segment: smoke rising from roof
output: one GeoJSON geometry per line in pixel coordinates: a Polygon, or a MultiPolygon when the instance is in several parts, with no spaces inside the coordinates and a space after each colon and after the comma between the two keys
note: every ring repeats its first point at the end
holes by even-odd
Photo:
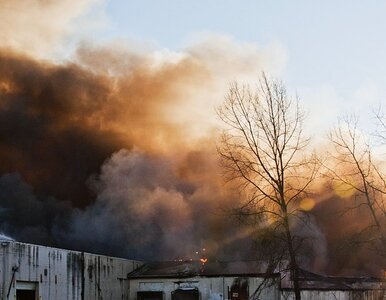
{"type": "Polygon", "coordinates": [[[218,250],[222,238],[233,232],[232,226],[218,215],[218,208],[234,199],[234,195],[225,189],[220,177],[215,150],[214,130],[216,121],[213,117],[214,106],[222,100],[225,83],[238,73],[245,72],[245,61],[256,61],[251,67],[250,74],[269,68],[270,62],[258,58],[271,50],[252,48],[244,53],[235,43],[225,38],[218,38],[215,43],[205,40],[181,53],[142,51],[83,43],[72,62],[54,63],[32,58],[10,50],[0,50],[0,161],[0,171],[5,188],[0,200],[3,211],[8,217],[3,219],[2,230],[19,240],[124,256],[171,258],[189,255],[202,246],[218,250]],[[242,59],[224,60],[234,48],[238,48],[242,59]],[[216,60],[206,52],[220,52],[216,60]],[[222,74],[220,68],[236,71],[222,74]],[[140,235],[141,242],[131,243],[140,235]],[[226,44],[223,48],[219,45],[220,39],[226,44]],[[36,208],[40,213],[31,213],[36,208]]]}
{"type": "MultiPolygon", "coordinates": [[[[222,36],[210,36],[178,52],[112,44],[100,45],[85,42],[80,45],[72,59],[64,63],[54,63],[36,57],[45,55],[69,33],[66,23],[76,24],[75,20],[97,1],[78,1],[77,6],[71,1],[29,1],[29,14],[21,2],[0,1],[0,35],[6,48],[0,50],[0,230],[18,240],[134,258],[153,259],[166,259],[189,256],[202,247],[219,257],[245,257],[253,253],[249,236],[241,234],[239,228],[220,214],[220,208],[237,203],[239,197],[222,182],[215,149],[215,127],[214,108],[221,102],[230,82],[238,79],[249,81],[263,70],[274,74],[280,72],[286,59],[283,49],[277,44],[261,48],[248,44],[241,44],[222,36]],[[52,19],[39,20],[41,12],[51,15],[52,19]],[[27,34],[24,26],[32,29],[27,34]]],[[[349,266],[352,270],[375,270],[374,266],[365,266],[356,253],[347,264],[334,252],[341,238],[359,229],[345,226],[340,218],[331,219],[331,209],[342,204],[338,196],[320,202],[315,208],[310,231],[316,242],[312,252],[317,254],[317,260],[306,262],[312,267],[337,273],[349,266]],[[340,267],[330,268],[338,262],[340,267]]],[[[349,224],[353,219],[348,216],[344,223],[349,224]]],[[[308,235],[305,229],[299,229],[299,233],[308,235]]],[[[321,194],[329,194],[327,187],[321,194]]]]}
{"type": "Polygon", "coordinates": [[[84,246],[93,245],[97,251],[133,257],[148,257],[168,259],[187,256],[194,253],[196,247],[206,239],[212,239],[215,235],[214,228],[224,231],[226,222],[215,216],[214,211],[218,208],[219,200],[216,196],[210,197],[206,185],[198,185],[179,176],[174,169],[173,161],[162,158],[153,158],[137,150],[120,150],[105,162],[98,177],[90,179],[89,184],[98,195],[95,203],[83,210],[79,210],[72,216],[69,232],[63,233],[63,238],[69,245],[73,243],[84,246]]]}

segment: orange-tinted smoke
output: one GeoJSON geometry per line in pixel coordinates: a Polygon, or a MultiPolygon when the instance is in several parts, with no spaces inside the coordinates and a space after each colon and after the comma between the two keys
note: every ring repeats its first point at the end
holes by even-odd
{"type": "MultiPolygon", "coordinates": [[[[159,199],[163,209],[174,208],[168,201],[168,196],[187,201],[190,210],[180,214],[178,220],[189,219],[186,227],[192,226],[202,236],[196,235],[193,243],[211,244],[211,248],[221,251],[224,246],[221,241],[229,241],[229,235],[235,234],[237,230],[235,226],[221,219],[215,210],[225,202],[237,203],[239,199],[227,189],[221,180],[212,132],[208,125],[202,139],[197,140],[195,134],[191,134],[192,122],[184,123],[176,113],[176,107],[188,114],[196,113],[191,108],[192,94],[197,90],[199,96],[201,87],[207,88],[213,78],[205,62],[190,56],[180,57],[174,60],[157,62],[143,55],[113,55],[109,52],[86,48],[81,49],[76,63],[59,64],[42,61],[4,50],[0,54],[0,173],[17,172],[34,188],[36,193],[54,196],[61,201],[68,200],[74,206],[83,207],[89,204],[92,209],[98,190],[88,188],[86,183],[93,174],[99,174],[102,165],[110,156],[123,148],[132,150],[137,148],[151,157],[165,159],[172,164],[167,170],[166,179],[174,182],[170,184],[175,190],[148,192],[151,201],[159,199]]],[[[349,262],[345,263],[343,254],[333,256],[335,247],[339,247],[342,238],[362,228],[348,225],[361,223],[364,219],[354,215],[343,218],[334,215],[345,208],[340,198],[332,198],[315,206],[311,211],[325,234],[330,252],[326,269],[335,273],[350,268],[357,270],[364,264],[359,255],[353,255],[349,262]]],[[[167,226],[176,227],[175,223],[170,221],[169,211],[165,220],[144,206],[145,215],[156,215],[157,227],[167,226]]],[[[331,194],[331,189],[321,190],[321,194],[331,194]]],[[[358,254],[368,253],[362,249],[358,254]]],[[[106,245],[101,241],[101,250],[106,245]]],[[[238,245],[232,245],[233,249],[238,249],[238,245]]],[[[161,173],[162,166],[156,169],[161,173]]],[[[123,213],[122,220],[128,217],[123,213]]],[[[188,207],[184,204],[177,207],[188,207]]]]}
{"type": "Polygon", "coordinates": [[[98,172],[102,162],[114,152],[122,148],[138,147],[143,150],[154,153],[166,153],[171,150],[176,153],[183,153],[192,141],[189,137],[188,129],[175,122],[173,114],[168,112],[170,107],[181,104],[174,99],[181,99],[181,86],[194,78],[204,76],[205,72],[196,64],[188,59],[172,64],[166,64],[155,69],[145,63],[132,68],[125,74],[113,77],[106,74],[98,74],[78,65],[70,63],[64,65],[35,60],[27,57],[5,51],[0,51],[0,135],[1,139],[0,152],[0,173],[17,171],[38,190],[81,205],[91,200],[84,182],[92,174],[98,172]]]}

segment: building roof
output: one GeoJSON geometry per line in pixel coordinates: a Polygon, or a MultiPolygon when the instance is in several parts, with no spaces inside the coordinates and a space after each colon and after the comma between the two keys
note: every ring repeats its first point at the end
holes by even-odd
{"type": "MultiPolygon", "coordinates": [[[[289,271],[266,273],[267,265],[261,261],[237,261],[231,262],[209,261],[204,264],[199,261],[165,261],[163,262],[156,262],[146,263],[139,268],[128,274],[129,279],[134,279],[139,278],[143,279],[160,278],[172,278],[207,277],[221,277],[225,276],[234,277],[277,277],[281,276],[281,289],[293,289],[293,284],[289,271]]],[[[341,277],[327,276],[314,273],[300,269],[299,280],[301,289],[306,290],[373,290],[386,288],[386,284],[381,278],[367,277],[341,277]]]]}
{"type": "MultiPolygon", "coordinates": [[[[165,262],[153,262],[144,264],[143,266],[129,274],[129,278],[179,278],[201,276],[205,277],[214,276],[258,276],[267,277],[266,269],[266,265],[260,261],[243,261],[231,262],[209,261],[204,264],[199,261],[167,261],[165,262]]],[[[268,276],[276,276],[279,274],[270,274],[268,276]]]]}
{"type": "MultiPolygon", "coordinates": [[[[385,281],[380,278],[370,277],[344,277],[330,276],[322,275],[314,273],[301,269],[299,276],[299,282],[301,289],[316,290],[363,290],[386,289],[385,281]]],[[[282,277],[281,286],[284,289],[292,289],[292,282],[289,273],[282,277]]]]}

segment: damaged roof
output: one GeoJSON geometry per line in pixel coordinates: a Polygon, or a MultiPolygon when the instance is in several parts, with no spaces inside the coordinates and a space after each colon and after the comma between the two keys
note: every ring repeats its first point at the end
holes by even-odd
{"type": "Polygon", "coordinates": [[[199,261],[169,261],[165,262],[155,262],[147,263],[132,272],[127,276],[130,278],[158,278],[162,277],[167,278],[176,278],[200,276],[208,277],[213,276],[278,276],[278,274],[272,273],[267,275],[266,264],[260,261],[242,261],[232,262],[210,261],[204,264],[199,261]]]}

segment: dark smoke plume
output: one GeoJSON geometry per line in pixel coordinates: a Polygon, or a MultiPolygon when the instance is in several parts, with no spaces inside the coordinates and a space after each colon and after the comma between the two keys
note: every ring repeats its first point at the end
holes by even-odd
{"type": "MultiPolygon", "coordinates": [[[[222,216],[222,207],[237,206],[240,196],[223,183],[215,149],[213,125],[204,110],[208,110],[208,102],[214,94],[221,100],[230,74],[244,72],[245,64],[237,65],[237,59],[227,52],[217,54],[219,47],[196,47],[176,58],[159,60],[151,55],[125,51],[121,52],[85,45],[79,48],[74,62],[56,63],[39,60],[6,50],[0,52],[0,232],[22,241],[133,258],[152,259],[192,258],[198,249],[205,247],[208,253],[220,259],[249,259],[255,257],[252,239],[253,231],[222,216]],[[221,93],[210,94],[215,89],[221,93]]],[[[308,259],[302,262],[305,267],[321,272],[337,274],[378,274],[384,262],[367,247],[359,247],[348,256],[345,239],[366,227],[366,213],[336,215],[336,211],[343,211],[347,205],[327,187],[321,190],[308,229],[300,225],[295,229],[301,237],[313,237],[308,259]]],[[[253,61],[255,53],[240,61],[253,61]]],[[[253,70],[259,70],[263,65],[260,61],[253,70]]]]}
{"type": "Polygon", "coordinates": [[[66,227],[73,211],[70,203],[63,201],[60,202],[53,198],[41,195],[39,196],[35,194],[31,186],[27,185],[17,173],[5,174],[0,177],[0,225],[1,231],[6,232],[10,235],[20,240],[27,242],[44,244],[59,245],[60,243],[56,241],[53,233],[54,227],[66,227]]]}
{"type": "Polygon", "coordinates": [[[84,206],[94,199],[84,183],[91,174],[98,172],[103,161],[120,148],[130,148],[134,145],[150,151],[162,150],[167,143],[173,147],[184,143],[180,130],[169,121],[169,117],[163,109],[174,100],[175,87],[182,81],[194,76],[192,64],[183,61],[178,65],[167,65],[153,72],[145,63],[139,66],[130,68],[130,74],[113,78],[103,75],[97,75],[75,64],[59,65],[50,64],[7,53],[0,52],[0,137],[1,141],[0,150],[0,173],[17,171],[39,192],[43,191],[62,200],[67,200],[76,206],[84,206]]]}
{"type": "Polygon", "coordinates": [[[215,214],[216,210],[230,197],[221,188],[214,152],[214,141],[209,139],[194,139],[189,132],[189,124],[181,125],[168,110],[177,103],[193,81],[207,77],[207,70],[197,61],[188,58],[152,67],[150,58],[126,55],[118,57],[128,64],[123,70],[114,69],[91,69],[94,60],[109,59],[105,52],[80,49],[79,56],[80,64],[54,64],[3,51],[0,56],[0,172],[3,176],[3,190],[0,199],[3,214],[2,231],[20,240],[128,257],[148,258],[157,256],[170,258],[189,255],[209,240],[212,246],[225,234],[230,225],[215,214]],[[131,243],[140,235],[142,240],[131,243]]]}

